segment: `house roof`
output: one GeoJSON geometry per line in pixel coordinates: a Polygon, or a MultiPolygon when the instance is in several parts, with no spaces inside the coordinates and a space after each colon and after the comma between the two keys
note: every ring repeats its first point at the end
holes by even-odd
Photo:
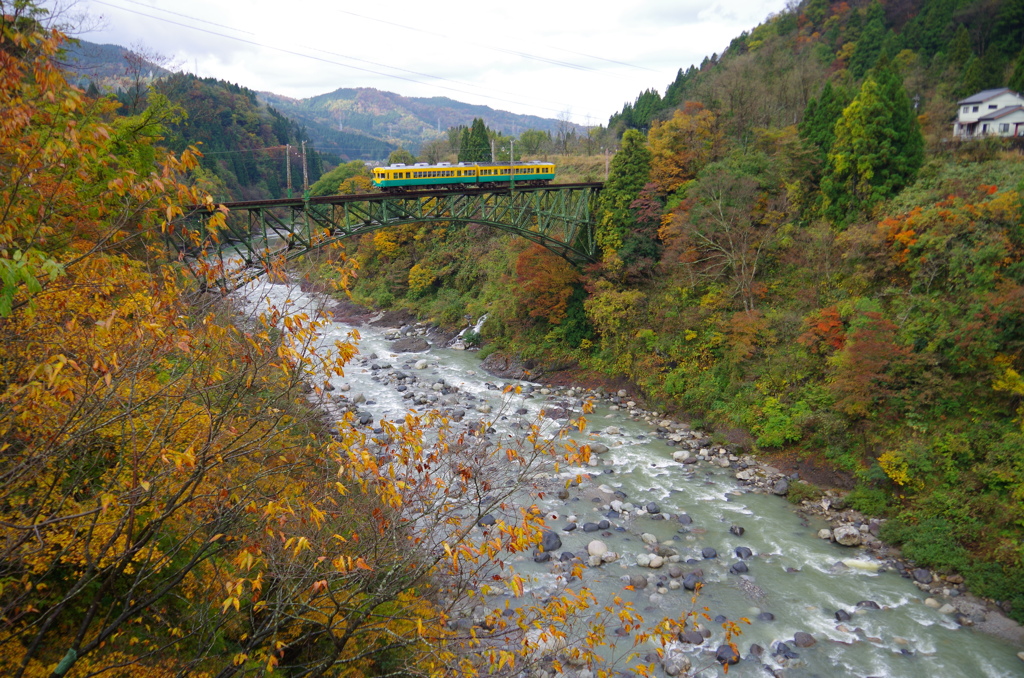
{"type": "Polygon", "coordinates": [[[981,91],[969,97],[959,101],[958,105],[981,103],[1005,93],[1017,94],[1008,88],[997,88],[995,89],[989,89],[981,91]]]}
{"type": "Polygon", "coordinates": [[[1016,105],[1014,106],[1007,106],[987,114],[979,118],[979,121],[985,121],[996,120],[1010,114],[1020,111],[1024,111],[1024,105],[1016,105]]]}

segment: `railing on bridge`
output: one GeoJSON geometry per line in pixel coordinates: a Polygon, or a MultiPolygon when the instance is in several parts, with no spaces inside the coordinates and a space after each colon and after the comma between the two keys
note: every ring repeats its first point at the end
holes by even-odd
{"type": "Polygon", "coordinates": [[[196,209],[190,212],[172,233],[170,243],[204,288],[230,291],[276,266],[333,242],[401,224],[438,222],[483,224],[517,234],[543,246],[577,266],[597,261],[594,218],[600,182],[536,187],[421,191],[398,194],[381,193],[225,203],[230,212],[224,228],[212,232],[206,225],[207,209],[196,209]]]}

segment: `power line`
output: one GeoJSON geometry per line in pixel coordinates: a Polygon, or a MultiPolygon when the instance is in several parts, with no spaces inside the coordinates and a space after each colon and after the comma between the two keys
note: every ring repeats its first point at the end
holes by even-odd
{"type": "MultiPolygon", "coordinates": [[[[574,69],[598,72],[598,69],[588,66],[561,61],[525,52],[507,49],[490,44],[470,42],[476,46],[498,52],[518,56],[522,58],[574,69]]],[[[335,9],[336,12],[412,31],[440,37],[453,41],[464,42],[462,38],[457,38],[441,33],[369,16],[346,10],[335,9]]],[[[605,62],[653,72],[658,72],[646,67],[557,47],[553,45],[548,46],[553,49],[605,62]]],[[[612,74],[604,74],[619,77],[612,74]]]]}
{"type": "Polygon", "coordinates": [[[193,16],[147,4],[133,0],[122,0],[132,4],[159,11],[207,24],[250,35],[255,35],[254,33],[222,24],[217,23],[198,18],[193,16]]]}
{"type": "MultiPolygon", "coordinates": [[[[111,3],[104,0],[91,0],[93,3],[110,7],[174,25],[247,44],[299,57],[370,73],[384,77],[401,80],[421,85],[429,84],[412,78],[386,73],[363,67],[343,63],[288,49],[218,32],[172,20],[168,18],[157,16],[111,3]]],[[[554,108],[482,94],[469,92],[438,84],[432,86],[470,96],[477,96],[496,101],[561,113],[566,108],[554,108]]],[[[366,61],[360,59],[343,55],[335,55],[358,61],[366,61]]],[[[434,76],[419,74],[425,77],[435,78],[434,76]]],[[[389,66],[384,66],[396,70],[402,70],[389,66]]]]}

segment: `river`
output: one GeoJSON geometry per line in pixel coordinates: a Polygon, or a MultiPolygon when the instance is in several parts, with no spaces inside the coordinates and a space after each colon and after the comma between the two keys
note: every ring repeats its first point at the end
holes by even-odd
{"type": "MultiPolygon", "coordinates": [[[[596,467],[564,471],[593,474],[564,500],[551,492],[538,502],[553,518],[547,522],[562,542],[558,552],[586,553],[589,542],[596,537],[621,556],[617,561],[585,569],[583,583],[604,602],[617,594],[655,618],[691,608],[691,595],[665,567],[655,570],[636,566],[637,557],[651,553],[640,535],[654,535],[659,546],[678,552],[677,571],[703,570],[704,585],[697,604],[709,608],[711,617],[749,618],[736,642],[744,659],[729,669],[729,676],[860,676],[974,678],[1024,676],[1024,663],[1016,654],[1024,649],[957,623],[951,616],[923,604],[925,596],[910,580],[893,571],[872,572],[871,557],[860,549],[843,547],[816,537],[822,525],[800,516],[784,498],[750,491],[733,477],[735,470],[704,463],[683,466],[672,458],[673,449],[654,437],[652,427],[600,402],[579,439],[607,445],[596,467]],[[640,508],[655,501],[661,513],[612,513],[610,489],[640,508]],[[750,549],[745,575],[731,572],[737,546],[750,549]],[[624,574],[647,577],[645,588],[625,589],[624,574]],[[598,533],[584,533],[582,525],[608,519],[609,526],[598,533]],[[798,648],[793,639],[798,632],[810,634],[815,643],[798,648]],[[851,613],[849,621],[836,621],[839,609],[851,613]],[[564,531],[573,516],[581,529],[564,531]],[[704,558],[705,547],[715,548],[717,557],[704,558]],[[750,649],[755,644],[764,650],[759,658],[750,649]],[[879,609],[856,604],[872,600],[879,609]]],[[[330,379],[337,395],[366,398],[359,411],[371,413],[374,421],[403,418],[413,393],[443,402],[428,384],[439,382],[456,387],[468,419],[486,417],[477,410],[507,406],[536,417],[546,402],[539,385],[521,384],[533,393],[516,396],[511,404],[496,385],[507,383],[483,373],[477,353],[433,347],[426,352],[395,354],[383,328],[361,326],[358,357],[347,367],[345,376],[330,379]],[[419,386],[398,390],[389,375],[398,370],[417,378],[419,386]]],[[[320,308],[325,301],[296,287],[260,281],[237,293],[250,310],[268,302],[290,312],[320,308]]],[[[702,625],[712,634],[701,646],[680,646],[699,676],[723,675],[713,654],[724,638],[720,624],[709,620],[702,625]]],[[[558,566],[521,557],[515,568],[529,577],[529,588],[541,593],[559,582],[558,566]]],[[[322,336],[325,346],[347,338],[352,327],[333,322],[322,336]]],[[[516,417],[492,422],[499,436],[517,432],[507,427],[516,417]]]]}

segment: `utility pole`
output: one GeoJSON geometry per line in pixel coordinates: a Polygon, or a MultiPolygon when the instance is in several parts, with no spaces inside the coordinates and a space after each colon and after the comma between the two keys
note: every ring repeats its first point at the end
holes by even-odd
{"type": "Polygon", "coordinates": [[[495,143],[493,139],[491,141],[491,162],[492,164],[496,162],[495,145],[495,143]]]}
{"type": "Polygon", "coordinates": [[[514,139],[510,139],[510,191],[514,191],[515,177],[515,172],[516,170],[514,158],[514,139]]]}
{"type": "Polygon", "coordinates": [[[290,144],[286,144],[286,153],[285,157],[286,165],[286,173],[287,195],[288,198],[292,198],[292,180],[290,160],[290,144]]]}
{"type": "Polygon", "coordinates": [[[303,184],[303,191],[304,197],[308,197],[308,175],[307,166],[306,143],[304,140],[301,142],[302,154],[303,184]]]}

